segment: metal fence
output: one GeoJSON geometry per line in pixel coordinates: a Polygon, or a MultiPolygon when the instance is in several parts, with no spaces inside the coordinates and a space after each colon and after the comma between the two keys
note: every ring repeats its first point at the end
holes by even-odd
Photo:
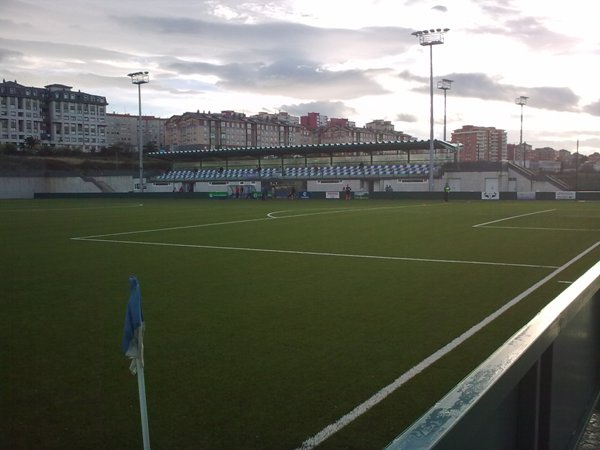
{"type": "Polygon", "coordinates": [[[584,430],[600,394],[600,261],[551,302],[536,316],[424,415],[388,446],[386,450],[455,449],[574,449],[584,430]]]}

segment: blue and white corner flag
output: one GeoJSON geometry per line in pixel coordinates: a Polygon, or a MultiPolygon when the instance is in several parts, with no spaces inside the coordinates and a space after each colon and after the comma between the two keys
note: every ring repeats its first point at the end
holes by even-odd
{"type": "Polygon", "coordinates": [[[129,276],[130,290],[130,295],[126,311],[122,348],[125,355],[132,359],[130,366],[130,371],[135,375],[137,371],[137,362],[140,361],[142,369],[144,364],[143,353],[144,320],[142,311],[140,286],[136,276],[129,276]]]}
{"type": "Polygon", "coordinates": [[[132,359],[130,366],[130,370],[133,374],[137,373],[140,408],[144,450],[150,450],[149,432],[144,373],[143,346],[144,322],[141,304],[141,295],[139,283],[136,277],[132,275],[129,277],[130,289],[130,296],[128,302],[126,311],[122,349],[126,356],[132,359]]]}

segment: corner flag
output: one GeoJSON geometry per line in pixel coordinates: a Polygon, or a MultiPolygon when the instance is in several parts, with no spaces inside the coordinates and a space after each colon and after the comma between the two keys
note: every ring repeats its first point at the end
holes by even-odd
{"type": "Polygon", "coordinates": [[[130,289],[130,296],[128,302],[126,311],[122,349],[125,355],[132,359],[130,366],[130,370],[133,374],[137,374],[143,440],[144,450],[150,450],[148,421],[146,401],[143,353],[143,346],[144,322],[141,304],[141,295],[139,283],[136,277],[132,275],[129,277],[130,289]]]}
{"type": "Polygon", "coordinates": [[[125,355],[132,359],[130,367],[130,371],[135,375],[137,371],[137,359],[141,362],[143,368],[143,344],[144,322],[141,304],[141,295],[139,282],[135,276],[130,276],[129,280],[130,286],[130,297],[127,305],[122,348],[125,355]]]}

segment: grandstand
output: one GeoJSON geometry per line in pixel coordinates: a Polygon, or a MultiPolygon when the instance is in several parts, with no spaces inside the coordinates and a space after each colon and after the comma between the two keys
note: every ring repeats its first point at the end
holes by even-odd
{"type": "Polygon", "coordinates": [[[205,169],[171,170],[154,178],[157,182],[190,182],[213,181],[251,181],[289,179],[360,179],[371,178],[376,179],[394,177],[416,177],[420,178],[427,177],[429,173],[428,164],[396,164],[382,165],[336,166],[283,167],[285,168],[273,167],[257,168],[205,169]]]}
{"type": "MultiPolygon", "coordinates": [[[[149,179],[150,183],[171,183],[175,188],[190,192],[226,192],[229,185],[253,183],[257,190],[276,185],[293,187],[300,191],[321,191],[340,190],[348,185],[354,191],[383,191],[387,189],[402,190],[404,181],[413,183],[411,190],[425,189],[417,184],[425,183],[430,176],[429,141],[410,141],[406,142],[374,142],[255,147],[221,148],[182,148],[152,153],[147,156],[172,161],[172,169],[149,179]]],[[[434,140],[435,155],[433,165],[434,177],[439,173],[441,165],[454,160],[456,146],[447,142],[434,140]]]]}

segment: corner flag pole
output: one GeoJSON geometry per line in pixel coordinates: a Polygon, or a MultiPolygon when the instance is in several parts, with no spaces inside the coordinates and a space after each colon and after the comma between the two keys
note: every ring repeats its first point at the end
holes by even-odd
{"type": "Polygon", "coordinates": [[[139,399],[143,439],[143,446],[144,450],[150,450],[149,433],[148,418],[146,400],[145,385],[144,370],[142,362],[138,359],[136,360],[138,383],[139,399]]]}
{"type": "Polygon", "coordinates": [[[131,291],[126,311],[123,341],[122,344],[123,353],[131,359],[130,370],[133,375],[137,373],[141,420],[142,424],[143,444],[144,450],[150,450],[148,419],[145,388],[143,348],[143,336],[145,327],[141,305],[141,295],[139,282],[135,276],[130,276],[129,279],[131,291]]]}

